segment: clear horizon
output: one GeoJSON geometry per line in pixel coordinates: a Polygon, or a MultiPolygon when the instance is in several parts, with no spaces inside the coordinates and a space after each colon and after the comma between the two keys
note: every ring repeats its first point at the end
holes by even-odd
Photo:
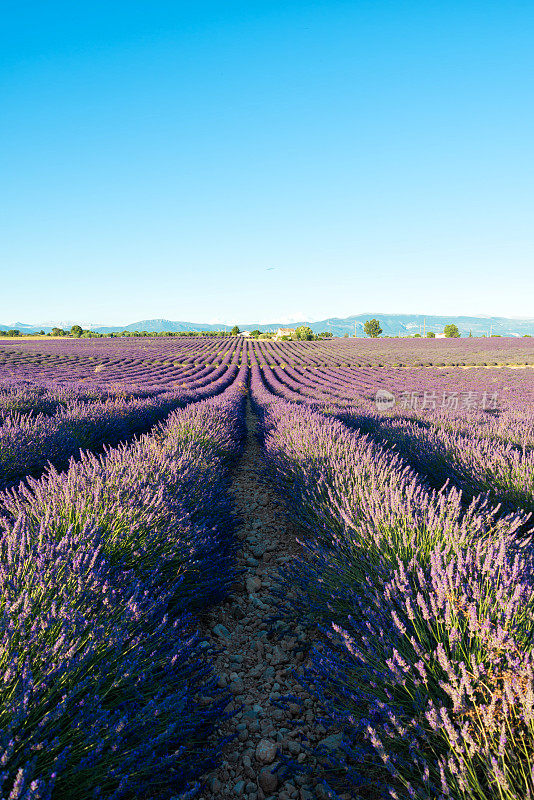
{"type": "Polygon", "coordinates": [[[207,320],[203,319],[195,320],[172,320],[168,318],[160,317],[149,318],[145,317],[141,320],[117,321],[107,323],[86,319],[64,319],[28,321],[24,320],[0,322],[3,325],[27,325],[48,327],[65,325],[69,327],[76,324],[93,328],[115,325],[119,328],[145,321],[151,321],[155,319],[164,319],[170,322],[186,322],[196,325],[203,324],[230,327],[236,324],[248,326],[256,324],[263,326],[273,324],[285,324],[289,325],[299,322],[315,323],[335,318],[341,319],[364,316],[371,317],[377,317],[380,322],[380,317],[421,317],[426,318],[441,317],[445,320],[454,321],[462,317],[484,320],[499,319],[522,322],[534,322],[534,317],[517,317],[498,315],[474,315],[470,314],[460,315],[446,314],[442,315],[426,314],[422,312],[407,313],[399,312],[369,311],[348,315],[344,318],[333,315],[329,315],[320,319],[303,318],[293,319],[268,319],[263,321],[256,319],[250,321],[238,319],[234,319],[227,322],[223,320],[207,320]]]}
{"type": "Polygon", "coordinates": [[[446,4],[330,1],[127,2],[33,2],[5,8],[1,36],[3,217],[0,221],[2,280],[0,323],[76,319],[107,326],[154,318],[204,322],[317,320],[354,315],[358,308],[425,308],[413,314],[532,318],[534,117],[532,100],[534,7],[526,2],[453,2],[446,4]]]}

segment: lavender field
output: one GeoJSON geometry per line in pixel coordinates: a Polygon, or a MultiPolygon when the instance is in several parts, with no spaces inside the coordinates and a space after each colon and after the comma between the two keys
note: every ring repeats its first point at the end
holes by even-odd
{"type": "Polygon", "coordinates": [[[522,800],[534,797],[534,555],[534,347],[528,339],[270,341],[237,337],[10,341],[0,343],[0,575],[2,590],[0,796],[10,800],[225,798],[381,798],[522,800]],[[269,519],[280,535],[269,541],[269,519]]]}

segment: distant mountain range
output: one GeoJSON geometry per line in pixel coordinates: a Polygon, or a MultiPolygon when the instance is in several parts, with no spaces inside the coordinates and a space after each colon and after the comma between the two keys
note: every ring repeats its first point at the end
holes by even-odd
{"type": "MultiPolygon", "coordinates": [[[[461,334],[477,336],[494,334],[518,337],[528,334],[534,335],[534,318],[527,319],[481,316],[432,316],[401,314],[384,314],[377,312],[372,312],[343,318],[331,318],[315,322],[302,321],[293,323],[247,324],[237,323],[241,330],[252,330],[257,329],[263,332],[275,330],[279,327],[288,327],[295,328],[301,325],[309,325],[314,333],[329,331],[335,336],[351,335],[364,336],[363,327],[366,320],[373,318],[379,319],[384,334],[392,335],[406,335],[431,331],[438,333],[442,332],[445,325],[452,323],[457,325],[461,334]]],[[[84,328],[103,333],[127,331],[145,331],[150,332],[165,331],[174,332],[231,330],[229,325],[172,321],[164,319],[153,319],[140,321],[124,326],[103,326],[95,324],[81,323],[84,328]]],[[[54,326],[69,329],[74,322],[63,323],[29,324],[17,322],[9,325],[0,324],[0,330],[18,329],[23,333],[36,333],[43,329],[47,334],[54,326]]]]}

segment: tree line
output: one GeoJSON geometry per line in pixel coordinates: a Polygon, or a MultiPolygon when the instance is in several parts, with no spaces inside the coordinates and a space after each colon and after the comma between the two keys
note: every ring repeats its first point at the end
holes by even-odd
{"type": "MultiPolygon", "coordinates": [[[[239,335],[241,332],[237,324],[229,331],[117,331],[105,333],[82,328],[82,326],[75,324],[67,331],[56,326],[48,333],[41,329],[38,333],[23,333],[17,329],[10,329],[6,331],[0,331],[0,335],[10,337],[31,337],[36,335],[55,337],[84,338],[148,337],[203,337],[226,338],[239,335]]],[[[318,340],[333,338],[332,331],[326,331],[315,334],[309,326],[299,326],[292,334],[282,336],[281,340],[318,340]]],[[[364,322],[364,333],[371,338],[377,338],[383,334],[379,320],[371,319],[364,322]]],[[[444,327],[445,338],[459,338],[461,334],[456,324],[449,324],[444,327]]],[[[276,334],[272,332],[263,332],[256,329],[250,332],[250,337],[256,339],[273,339],[276,334]]],[[[426,338],[436,338],[436,333],[429,330],[426,334],[426,338]]],[[[423,338],[422,334],[416,333],[413,338],[423,338]]],[[[490,338],[500,338],[500,334],[492,334],[490,338]]],[[[524,338],[531,338],[530,334],[524,334],[524,338]]],[[[343,338],[349,338],[349,334],[345,333],[343,338]]],[[[472,337],[471,331],[468,337],[472,337]]],[[[483,339],[486,334],[482,334],[483,339]]]]}
{"type": "MultiPolygon", "coordinates": [[[[378,338],[383,332],[378,319],[372,319],[366,321],[364,324],[364,333],[371,338],[378,338]]],[[[454,324],[449,324],[444,327],[444,333],[446,338],[459,338],[461,335],[458,327],[454,324]]],[[[435,338],[436,334],[432,331],[428,331],[425,336],[428,338],[435,338]]],[[[422,338],[422,334],[416,333],[413,338],[422,338]]]]}

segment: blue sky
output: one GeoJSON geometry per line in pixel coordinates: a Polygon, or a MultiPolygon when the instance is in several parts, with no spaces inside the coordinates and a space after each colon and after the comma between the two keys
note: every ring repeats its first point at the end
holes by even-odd
{"type": "Polygon", "coordinates": [[[0,165],[2,201],[0,220],[0,323],[69,319],[120,324],[156,317],[196,321],[289,321],[376,311],[439,314],[487,314],[534,317],[534,181],[534,5],[530,2],[503,2],[301,1],[139,2],[44,2],[3,1],[0,37],[0,165]]]}

